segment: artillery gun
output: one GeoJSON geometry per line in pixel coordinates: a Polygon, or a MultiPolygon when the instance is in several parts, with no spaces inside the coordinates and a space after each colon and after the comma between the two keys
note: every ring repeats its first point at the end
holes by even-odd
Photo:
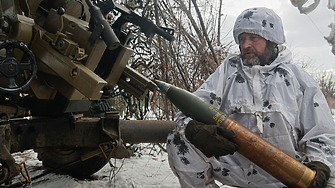
{"type": "Polygon", "coordinates": [[[124,6],[113,1],[98,1],[104,5],[99,8],[88,0],[7,0],[0,2],[0,112],[1,119],[0,124],[0,184],[7,183],[20,173],[20,168],[16,163],[11,153],[32,149],[36,151],[44,166],[62,170],[74,176],[83,177],[88,176],[99,170],[108,162],[109,158],[122,158],[129,157],[130,153],[124,148],[124,143],[131,143],[150,142],[154,143],[165,142],[166,136],[173,128],[173,122],[150,120],[121,120],[118,112],[113,109],[111,90],[116,87],[122,88],[139,99],[143,99],[150,90],[154,91],[157,85],[126,64],[133,52],[129,45],[133,37],[131,32],[126,33],[122,28],[125,22],[130,22],[140,27],[145,36],[151,37],[157,34],[170,41],[174,40],[172,29],[159,27],[124,6]],[[120,16],[112,23],[105,19],[111,11],[116,11],[120,16]],[[91,114],[92,110],[100,112],[91,114]]]}

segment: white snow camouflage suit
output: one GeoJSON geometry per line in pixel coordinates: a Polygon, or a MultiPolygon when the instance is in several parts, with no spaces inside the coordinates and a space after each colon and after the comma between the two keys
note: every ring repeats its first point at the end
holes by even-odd
{"type": "MultiPolygon", "coordinates": [[[[281,50],[274,62],[265,66],[244,66],[239,55],[229,55],[225,60],[200,88],[193,93],[208,102],[269,142],[297,160],[306,163],[313,161],[321,161],[331,168],[331,176],[326,187],[331,187],[335,173],[334,169],[335,157],[335,124],[326,101],[316,81],[301,68],[291,63],[293,54],[283,46],[280,46],[281,50]]],[[[218,158],[213,157],[208,158],[190,143],[186,138],[184,132],[185,127],[191,119],[180,112],[175,116],[175,130],[167,137],[167,148],[170,167],[178,178],[182,187],[218,187],[214,180],[219,181],[225,185],[253,188],[273,188],[286,186],[237,152],[233,155],[222,156],[218,158]]]]}

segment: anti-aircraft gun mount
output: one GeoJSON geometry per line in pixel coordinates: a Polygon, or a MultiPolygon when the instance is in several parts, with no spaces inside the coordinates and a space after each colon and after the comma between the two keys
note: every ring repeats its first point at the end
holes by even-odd
{"type": "Polygon", "coordinates": [[[125,7],[111,0],[106,2],[99,8],[87,0],[8,0],[0,2],[0,115],[1,119],[0,124],[0,184],[7,183],[20,173],[20,168],[10,153],[32,149],[36,151],[44,166],[55,168],[60,168],[72,175],[82,177],[90,175],[102,168],[108,161],[110,157],[119,158],[129,157],[129,152],[123,147],[125,143],[131,143],[150,142],[154,143],[165,142],[166,136],[173,128],[173,123],[168,121],[120,120],[118,112],[113,109],[108,88],[121,87],[139,99],[143,99],[147,94],[149,90],[154,91],[156,87],[154,83],[127,65],[133,51],[129,45],[134,36],[130,33],[126,33],[121,29],[125,22],[130,22],[139,26],[142,32],[149,37],[157,34],[170,41],[174,40],[172,29],[159,27],[125,7]],[[116,11],[121,15],[111,24],[104,18],[112,11],[116,11]],[[99,110],[100,114],[87,115],[93,106],[99,110]]]}

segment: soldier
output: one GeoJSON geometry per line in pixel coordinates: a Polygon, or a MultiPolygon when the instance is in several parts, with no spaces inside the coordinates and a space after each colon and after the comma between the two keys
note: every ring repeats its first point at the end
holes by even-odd
{"type": "MultiPolygon", "coordinates": [[[[334,169],[335,157],[335,124],[326,101],[316,81],[301,68],[292,63],[292,54],[283,44],[285,40],[281,19],[275,12],[266,8],[252,8],[244,11],[239,15],[235,23],[233,31],[234,38],[240,49],[241,54],[229,55],[225,60],[200,88],[194,94],[211,104],[289,155],[317,172],[309,188],[316,188],[335,187],[335,173],[334,169]]],[[[230,140],[236,136],[234,132],[215,125],[205,125],[190,118],[178,111],[175,121],[176,129],[168,136],[167,145],[170,167],[178,178],[182,187],[218,187],[214,180],[218,181],[225,185],[252,188],[282,188],[286,186],[238,153],[239,146],[230,140]]]]}

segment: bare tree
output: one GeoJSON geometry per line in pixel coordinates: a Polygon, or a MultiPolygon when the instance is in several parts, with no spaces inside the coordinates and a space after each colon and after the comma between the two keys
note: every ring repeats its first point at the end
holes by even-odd
{"type": "MultiPolygon", "coordinates": [[[[221,63],[227,55],[231,48],[232,43],[224,44],[221,43],[220,28],[224,20],[221,20],[221,8],[222,0],[220,0],[220,6],[214,5],[215,1],[191,0],[187,1],[183,0],[169,0],[165,1],[151,0],[144,1],[128,0],[123,2],[134,9],[138,13],[150,20],[159,26],[175,29],[175,42],[169,42],[158,36],[146,41],[144,36],[140,34],[137,35],[133,44],[133,48],[135,52],[130,65],[150,78],[154,77],[192,92],[196,90],[216,69],[221,63]]],[[[160,119],[173,120],[177,109],[166,99],[164,95],[157,93],[151,104],[150,110],[155,114],[156,118],[160,119]]],[[[126,29],[131,29],[135,34],[140,33],[136,27],[131,25],[127,25],[126,29]]],[[[138,105],[136,107],[138,111],[146,109],[138,105]]],[[[136,100],[132,98],[133,104],[137,104],[141,102],[136,100]]],[[[152,93],[146,100],[151,101],[152,97],[152,93]]]]}
{"type": "MultiPolygon", "coordinates": [[[[182,0],[172,0],[168,1],[155,1],[155,20],[163,20],[162,22],[156,21],[156,24],[175,29],[175,41],[171,43],[164,40],[160,40],[158,36],[151,42],[156,51],[164,51],[158,55],[166,58],[159,57],[159,60],[151,67],[153,75],[149,75],[192,92],[196,90],[221,63],[231,48],[232,43],[224,44],[220,44],[220,30],[215,29],[217,25],[221,25],[221,10],[213,10],[216,6],[208,6],[208,1],[192,0],[192,3],[182,0]],[[212,14],[203,16],[204,12],[209,12],[212,14]],[[211,7],[211,11],[207,8],[211,7]]],[[[177,109],[167,101],[164,105],[162,101],[166,101],[163,95],[157,95],[152,105],[152,110],[164,110],[164,116],[166,119],[173,118],[177,109]]]]}

